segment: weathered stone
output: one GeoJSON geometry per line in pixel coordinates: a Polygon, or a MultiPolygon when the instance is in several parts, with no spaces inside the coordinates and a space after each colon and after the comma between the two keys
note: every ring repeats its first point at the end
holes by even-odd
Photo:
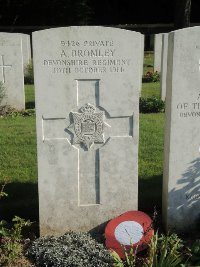
{"type": "Polygon", "coordinates": [[[25,108],[24,80],[23,69],[22,45],[22,40],[19,34],[7,33],[0,33],[0,80],[5,90],[5,96],[1,105],[8,105],[16,109],[20,110],[25,108]]]}
{"type": "Polygon", "coordinates": [[[160,72],[161,70],[161,61],[162,45],[162,33],[158,33],[160,34],[155,34],[154,39],[154,71],[156,71],[160,72]]]}
{"type": "Polygon", "coordinates": [[[167,69],[167,59],[168,43],[168,33],[164,33],[162,36],[162,50],[161,63],[161,67],[160,84],[160,91],[161,99],[164,101],[166,97],[166,85],[167,69]]]}
{"type": "Polygon", "coordinates": [[[25,69],[27,65],[30,64],[31,60],[31,48],[30,35],[26,34],[21,34],[22,40],[22,44],[23,60],[24,67],[25,69]]]}
{"type": "MultiPolygon", "coordinates": [[[[144,55],[144,44],[145,40],[144,37],[145,39],[144,35],[141,35],[141,65],[140,63],[141,67],[141,78],[143,74],[143,69],[144,55]]],[[[140,82],[141,86],[140,87],[140,92],[141,94],[142,86],[142,82],[140,82]]]]}
{"type": "Polygon", "coordinates": [[[69,27],[33,32],[34,77],[35,79],[37,122],[38,163],[39,181],[40,229],[42,235],[53,234],[61,234],[69,230],[81,230],[85,231],[94,229],[114,217],[128,210],[137,209],[138,195],[138,109],[139,91],[141,84],[141,34],[129,31],[105,27],[69,27]]]}
{"type": "Polygon", "coordinates": [[[168,45],[168,58],[167,81],[166,108],[165,152],[163,191],[163,220],[167,228],[174,228],[177,230],[189,232],[199,226],[200,210],[200,125],[199,121],[200,117],[200,27],[194,27],[176,31],[169,34],[168,45]]]}

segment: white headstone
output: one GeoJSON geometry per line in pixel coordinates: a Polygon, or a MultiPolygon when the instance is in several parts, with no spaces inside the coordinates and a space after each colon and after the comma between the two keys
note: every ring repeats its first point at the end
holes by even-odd
{"type": "Polygon", "coordinates": [[[166,97],[166,85],[167,69],[167,62],[168,40],[168,33],[164,33],[162,36],[162,52],[161,63],[161,67],[160,84],[160,89],[161,99],[164,101],[166,97]]]}
{"type": "Polygon", "coordinates": [[[22,40],[19,34],[9,33],[0,33],[0,81],[5,89],[6,96],[2,104],[3,105],[8,105],[16,109],[20,110],[25,108],[24,80],[23,68],[22,45],[22,40]]]}
{"type": "Polygon", "coordinates": [[[26,34],[21,34],[22,40],[22,44],[23,60],[24,68],[26,68],[26,66],[30,63],[31,59],[31,48],[30,35],[26,34]]]}
{"type": "Polygon", "coordinates": [[[160,34],[155,34],[154,37],[154,71],[156,71],[160,72],[161,70],[161,61],[162,45],[162,33],[158,33],[160,34]]]}
{"type": "MultiPolygon", "coordinates": [[[[144,55],[144,46],[145,38],[144,40],[145,36],[143,35],[141,35],[141,65],[140,63],[141,67],[141,78],[143,74],[143,69],[144,55]]],[[[142,83],[141,81],[140,92],[141,94],[142,87],[142,83]]]]}
{"type": "Polygon", "coordinates": [[[36,96],[39,186],[40,228],[41,234],[45,235],[54,233],[61,234],[68,230],[81,231],[91,230],[125,211],[137,209],[138,195],[138,109],[139,91],[141,80],[141,34],[134,32],[114,28],[100,27],[69,27],[40,31],[33,33],[33,53],[36,96]]]}
{"type": "Polygon", "coordinates": [[[165,224],[167,228],[174,228],[181,231],[188,231],[195,229],[196,223],[199,227],[200,205],[200,125],[199,121],[200,117],[200,27],[194,27],[176,31],[169,34],[168,45],[168,59],[167,82],[166,109],[165,151],[163,191],[163,215],[165,224]]]}

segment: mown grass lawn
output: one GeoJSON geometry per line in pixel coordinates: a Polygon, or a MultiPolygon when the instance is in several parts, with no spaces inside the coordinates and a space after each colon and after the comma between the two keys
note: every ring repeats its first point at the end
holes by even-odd
{"type": "Polygon", "coordinates": [[[26,85],[25,88],[25,93],[26,91],[25,97],[26,105],[26,109],[35,108],[35,101],[34,86],[32,85],[26,85]]]}
{"type": "MultiPolygon", "coordinates": [[[[9,179],[10,183],[5,187],[5,191],[8,193],[8,197],[0,201],[0,218],[11,219],[15,214],[25,218],[38,221],[38,201],[37,178],[36,134],[35,116],[17,116],[15,117],[0,117],[0,181],[2,184],[5,179],[9,179]]],[[[147,212],[152,213],[155,205],[160,212],[161,206],[162,172],[163,156],[163,140],[164,114],[161,113],[157,114],[140,114],[140,129],[139,162],[139,209],[147,212]]],[[[147,97],[154,95],[158,96],[159,92],[159,83],[143,83],[142,96],[147,97]]],[[[26,85],[26,108],[34,108],[35,104],[34,99],[34,85],[26,85]]]]}
{"type": "Polygon", "coordinates": [[[148,97],[157,96],[155,97],[160,98],[160,82],[154,82],[150,83],[143,83],[142,85],[142,89],[141,96],[145,98],[150,98],[148,97]]]}
{"type": "Polygon", "coordinates": [[[6,186],[5,190],[8,194],[8,197],[1,200],[0,205],[0,218],[10,219],[15,215],[36,220],[38,217],[37,174],[36,151],[36,143],[35,120],[35,116],[27,117],[17,116],[19,117],[10,117],[0,118],[0,130],[0,177],[2,184],[4,180],[8,180],[10,183],[6,186]]]}
{"type": "Polygon", "coordinates": [[[159,213],[161,210],[162,186],[163,162],[163,157],[164,135],[164,113],[157,113],[153,114],[140,114],[140,128],[139,151],[139,209],[148,212],[152,213],[155,206],[159,213]]]}
{"type": "Polygon", "coordinates": [[[143,70],[143,74],[144,74],[149,71],[153,71],[154,57],[153,53],[151,52],[145,52],[144,55],[144,59],[143,66],[144,66],[143,70]]]}

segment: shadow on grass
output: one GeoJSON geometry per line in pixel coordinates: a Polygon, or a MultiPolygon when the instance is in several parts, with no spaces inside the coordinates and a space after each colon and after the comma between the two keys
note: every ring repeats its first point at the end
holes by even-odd
{"type": "Polygon", "coordinates": [[[152,214],[154,211],[154,207],[158,213],[161,214],[162,210],[162,176],[151,176],[153,177],[145,178],[139,177],[139,196],[138,201],[139,205],[138,209],[149,214],[152,214]]]}
{"type": "Polygon", "coordinates": [[[26,102],[25,107],[27,109],[34,109],[35,107],[35,101],[29,101],[31,102],[26,102]]]}
{"type": "MultiPolygon", "coordinates": [[[[9,220],[15,215],[21,216],[26,219],[30,219],[35,221],[39,221],[39,215],[38,192],[38,185],[31,183],[11,183],[6,185],[5,190],[9,197],[0,200],[0,219],[4,219],[9,220]]],[[[149,213],[153,213],[155,206],[157,211],[157,212],[161,213],[162,207],[162,176],[151,176],[153,177],[145,178],[139,177],[139,194],[138,198],[139,206],[139,210],[149,213]]]]}
{"type": "MultiPolygon", "coordinates": [[[[29,219],[32,221],[39,222],[39,214],[38,191],[38,185],[31,183],[11,183],[6,185],[5,191],[9,196],[0,200],[0,220],[4,219],[5,220],[10,221],[16,215],[21,217],[27,220],[29,219]]],[[[139,210],[145,212],[152,215],[154,211],[154,207],[156,207],[156,211],[161,215],[162,203],[162,176],[152,176],[154,177],[145,178],[139,177],[139,210]]]]}
{"type": "MultiPolygon", "coordinates": [[[[39,214],[38,193],[38,188],[37,184],[29,183],[9,183],[11,184],[7,184],[4,191],[8,194],[8,196],[0,200],[0,220],[4,219],[5,220],[9,221],[16,215],[25,219],[29,219],[32,221],[38,222],[39,220],[39,214]]],[[[1,189],[1,184],[0,187],[1,189]]]]}

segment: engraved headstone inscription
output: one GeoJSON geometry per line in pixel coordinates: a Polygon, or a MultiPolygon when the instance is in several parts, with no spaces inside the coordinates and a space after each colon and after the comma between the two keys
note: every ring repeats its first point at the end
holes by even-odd
{"type": "Polygon", "coordinates": [[[199,68],[200,50],[200,26],[175,31],[169,34],[168,45],[168,59],[167,82],[166,107],[165,151],[164,168],[163,193],[163,216],[166,227],[188,232],[193,229],[199,226],[200,210],[200,125],[199,121],[200,117],[200,72],[199,68]]]}
{"type": "Polygon", "coordinates": [[[139,90],[141,85],[141,57],[142,39],[140,33],[106,27],[89,27],[69,27],[33,32],[33,53],[36,96],[37,137],[38,155],[39,189],[40,228],[41,235],[54,234],[61,234],[69,230],[80,231],[99,230],[104,223],[114,217],[128,210],[137,209],[138,193],[138,111],[139,90]]]}
{"type": "Polygon", "coordinates": [[[0,81],[5,91],[5,96],[1,104],[2,105],[8,105],[18,110],[21,110],[25,108],[24,82],[23,69],[22,45],[22,41],[20,35],[11,33],[0,33],[0,81]]]}

